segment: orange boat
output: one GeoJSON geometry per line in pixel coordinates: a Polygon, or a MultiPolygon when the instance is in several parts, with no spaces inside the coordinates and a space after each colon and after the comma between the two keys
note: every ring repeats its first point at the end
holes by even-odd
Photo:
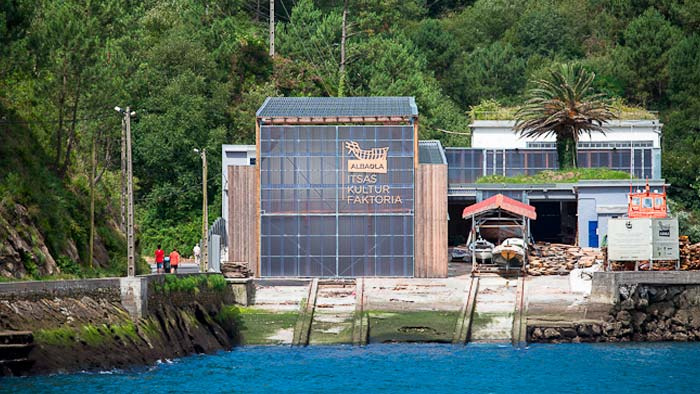
{"type": "Polygon", "coordinates": [[[644,191],[633,192],[630,190],[628,201],[628,218],[668,218],[667,207],[667,202],[665,186],[660,194],[657,190],[651,191],[648,180],[644,191]]]}

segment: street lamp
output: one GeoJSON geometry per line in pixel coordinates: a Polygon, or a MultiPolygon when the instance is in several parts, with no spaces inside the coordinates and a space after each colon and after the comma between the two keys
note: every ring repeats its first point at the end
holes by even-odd
{"type": "Polygon", "coordinates": [[[196,148],[192,150],[202,158],[202,183],[203,187],[202,192],[203,193],[202,208],[202,260],[200,263],[200,272],[208,272],[208,216],[207,193],[207,169],[206,150],[205,148],[199,149],[196,148]]]}

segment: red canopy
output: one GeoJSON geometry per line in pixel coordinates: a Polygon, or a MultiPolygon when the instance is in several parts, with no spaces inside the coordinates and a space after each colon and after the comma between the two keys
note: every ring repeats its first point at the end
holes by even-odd
{"type": "Polygon", "coordinates": [[[501,209],[511,213],[529,218],[535,220],[537,216],[534,207],[523,203],[500,194],[494,196],[465,208],[462,215],[465,219],[484,212],[494,210],[501,209]]]}

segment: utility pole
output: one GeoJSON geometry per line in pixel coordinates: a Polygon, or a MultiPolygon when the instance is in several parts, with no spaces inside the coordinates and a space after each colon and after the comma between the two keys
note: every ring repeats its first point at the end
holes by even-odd
{"type": "Polygon", "coordinates": [[[194,152],[199,153],[202,160],[202,183],[203,187],[202,194],[202,248],[201,246],[202,259],[200,263],[200,272],[208,272],[208,206],[207,199],[208,201],[207,190],[207,169],[206,150],[205,148],[200,151],[199,149],[194,149],[194,152]]]}
{"type": "Polygon", "coordinates": [[[94,132],[93,131],[92,139],[91,164],[90,187],[90,228],[89,251],[89,265],[92,269],[94,258],[95,218],[95,181],[97,161],[96,156],[96,144],[94,132]]]}
{"type": "Polygon", "coordinates": [[[344,96],[345,84],[345,74],[346,52],[345,48],[346,46],[347,30],[347,26],[346,22],[347,18],[347,12],[348,0],[344,0],[344,5],[342,17],[341,45],[341,53],[340,72],[340,76],[338,96],[344,96]]]}
{"type": "Polygon", "coordinates": [[[133,195],[133,175],[132,160],[131,137],[131,109],[127,106],[125,115],[126,121],[126,134],[127,178],[127,198],[128,202],[127,215],[127,261],[128,265],[127,276],[131,277],[135,276],[135,257],[134,234],[134,218],[133,195]]]}
{"type": "Polygon", "coordinates": [[[121,124],[121,184],[120,207],[121,219],[120,224],[120,228],[125,235],[126,231],[126,196],[127,192],[126,177],[126,128],[124,117],[122,117],[121,124]]]}
{"type": "Polygon", "coordinates": [[[269,43],[269,55],[274,58],[275,52],[275,14],[274,10],[275,4],[275,0],[270,0],[270,12],[269,43]]]}
{"type": "MultiPolygon", "coordinates": [[[[133,179],[132,156],[131,131],[131,116],[136,115],[136,112],[132,112],[129,106],[124,110],[118,106],[113,108],[123,116],[122,121],[122,168],[126,173],[126,181],[127,219],[126,229],[127,241],[127,276],[131,277],[135,276],[135,256],[134,233],[134,217],[133,194],[133,179]]],[[[122,185],[122,192],[124,195],[124,188],[122,185]]],[[[124,211],[122,207],[122,216],[124,211]]]]}

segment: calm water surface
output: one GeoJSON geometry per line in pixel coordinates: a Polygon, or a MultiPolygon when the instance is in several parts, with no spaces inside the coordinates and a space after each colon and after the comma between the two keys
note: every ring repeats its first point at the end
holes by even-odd
{"type": "Polygon", "coordinates": [[[375,392],[398,393],[472,392],[487,393],[515,392],[519,394],[546,392],[569,393],[690,393],[700,391],[700,344],[664,344],[591,345],[533,345],[526,349],[516,350],[509,346],[471,345],[464,347],[448,345],[373,345],[363,348],[345,346],[296,348],[284,347],[244,347],[214,355],[189,357],[135,370],[22,378],[0,378],[0,392],[70,393],[197,392],[375,392]]]}

